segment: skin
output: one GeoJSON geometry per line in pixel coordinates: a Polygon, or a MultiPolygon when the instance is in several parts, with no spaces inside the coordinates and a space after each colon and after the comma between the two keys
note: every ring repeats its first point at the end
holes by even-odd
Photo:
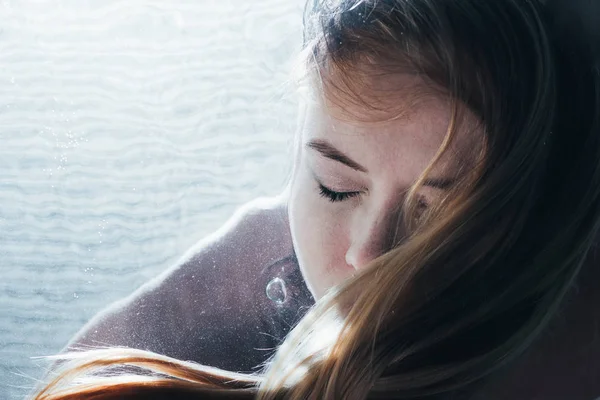
{"type": "MultiPolygon", "coordinates": [[[[378,76],[367,82],[366,90],[379,111],[340,101],[339,97],[326,95],[305,104],[303,125],[301,130],[295,170],[291,184],[288,208],[291,232],[300,267],[307,285],[315,299],[319,299],[331,288],[359,271],[406,236],[406,229],[402,226],[399,208],[411,186],[432,161],[443,142],[450,121],[451,113],[450,103],[439,94],[427,94],[426,86],[415,75],[378,76]]],[[[472,115],[465,113],[455,140],[430,173],[431,183],[418,192],[419,208],[427,207],[442,196],[448,184],[474,165],[474,148],[482,141],[472,115]]]]}

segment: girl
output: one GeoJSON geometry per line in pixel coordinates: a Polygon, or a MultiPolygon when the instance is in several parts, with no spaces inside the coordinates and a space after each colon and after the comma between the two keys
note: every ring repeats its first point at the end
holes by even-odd
{"type": "Polygon", "coordinates": [[[592,248],[600,221],[600,87],[597,36],[599,10],[590,3],[529,0],[324,0],[307,4],[301,88],[305,98],[293,177],[285,195],[246,206],[217,234],[203,243],[187,260],[93,320],[68,347],[72,350],[96,346],[126,346],[161,353],[173,358],[136,350],[109,350],[68,355],[56,379],[38,394],[37,399],[151,397],[158,398],[229,398],[360,399],[371,398],[428,399],[592,399],[600,394],[600,344],[599,335],[600,274],[592,248]],[[255,373],[276,348],[276,353],[259,375],[255,373]],[[217,370],[177,360],[189,360],[223,369],[217,370]],[[77,383],[80,376],[90,377],[86,384],[77,383]],[[139,368],[113,371],[121,365],[139,368]],[[101,379],[105,367],[111,377],[101,379]]]}

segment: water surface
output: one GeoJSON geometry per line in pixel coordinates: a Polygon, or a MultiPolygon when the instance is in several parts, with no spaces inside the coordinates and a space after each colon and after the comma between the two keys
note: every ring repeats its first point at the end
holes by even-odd
{"type": "Polygon", "coordinates": [[[237,206],[256,196],[277,193],[288,175],[291,137],[296,117],[295,98],[288,84],[292,58],[300,44],[302,1],[293,0],[111,0],[4,1],[0,5],[0,399],[21,398],[43,371],[30,357],[54,354],[97,311],[126,294],[173,263],[196,241],[217,228],[237,206]]]}

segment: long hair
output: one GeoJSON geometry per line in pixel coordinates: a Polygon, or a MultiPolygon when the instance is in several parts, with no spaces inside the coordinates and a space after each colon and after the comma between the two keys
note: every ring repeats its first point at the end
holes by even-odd
{"type": "Polygon", "coordinates": [[[413,218],[413,196],[407,196],[405,219],[415,226],[408,237],[353,277],[329,292],[290,333],[261,375],[241,376],[133,350],[106,350],[102,353],[75,355],[62,372],[35,399],[43,400],[135,398],[150,393],[156,398],[168,398],[353,399],[435,399],[472,394],[483,380],[521,355],[548,325],[578,274],[597,233],[600,221],[600,71],[598,47],[598,9],[580,10],[575,2],[524,0],[309,0],[305,14],[304,67],[326,96],[339,104],[358,104],[375,113],[381,112],[376,97],[366,95],[370,74],[417,73],[429,87],[452,103],[453,117],[438,156],[410,190],[414,195],[435,162],[453,142],[464,108],[476,116],[485,137],[478,164],[425,217],[413,218]],[[109,378],[97,376],[108,368],[109,378]],[[114,367],[131,366],[125,372],[114,367]],[[87,376],[87,384],[76,381],[87,376]]]}

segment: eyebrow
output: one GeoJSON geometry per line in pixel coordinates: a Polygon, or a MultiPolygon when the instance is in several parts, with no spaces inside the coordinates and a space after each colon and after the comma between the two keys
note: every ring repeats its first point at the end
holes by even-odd
{"type": "Polygon", "coordinates": [[[319,139],[315,139],[308,142],[306,146],[310,148],[319,152],[323,156],[346,165],[353,169],[364,173],[368,172],[366,168],[362,166],[358,163],[333,146],[332,144],[325,140],[319,139]]]}
{"type": "MultiPolygon", "coordinates": [[[[323,156],[348,166],[353,169],[364,173],[368,173],[367,169],[355,161],[333,146],[332,144],[325,140],[321,139],[312,139],[306,145],[307,147],[317,151],[323,156]]],[[[423,181],[423,186],[431,187],[436,189],[447,190],[451,188],[456,182],[456,178],[430,178],[423,181]]]]}

